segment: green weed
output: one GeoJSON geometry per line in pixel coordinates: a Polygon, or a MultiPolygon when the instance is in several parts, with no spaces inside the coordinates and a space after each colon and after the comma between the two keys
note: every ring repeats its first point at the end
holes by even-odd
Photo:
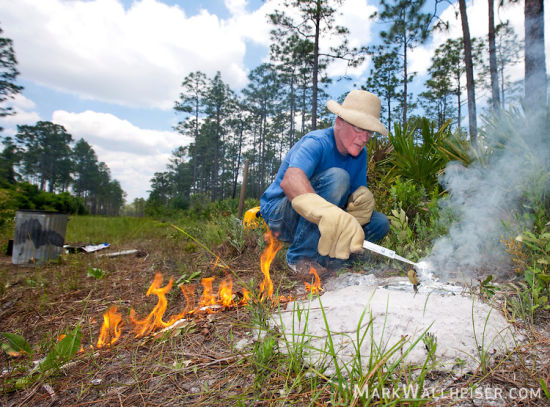
{"type": "Polygon", "coordinates": [[[184,272],[176,281],[175,284],[176,286],[188,284],[192,283],[193,281],[199,277],[200,277],[201,273],[200,271],[196,271],[189,274],[188,274],[184,272]]]}
{"type": "Polygon", "coordinates": [[[2,336],[8,341],[2,343],[2,349],[12,356],[18,356],[23,355],[27,356],[14,371],[20,377],[8,378],[4,383],[6,391],[26,388],[37,382],[57,373],[79,350],[81,346],[81,333],[78,326],[75,329],[67,333],[63,338],[52,345],[50,341],[50,349],[46,356],[36,364],[30,371],[26,371],[33,353],[31,345],[20,335],[8,333],[2,333],[2,336]]]}

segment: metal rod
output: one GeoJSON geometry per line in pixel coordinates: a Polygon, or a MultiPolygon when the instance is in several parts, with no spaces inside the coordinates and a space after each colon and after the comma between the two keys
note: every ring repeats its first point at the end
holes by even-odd
{"type": "Polygon", "coordinates": [[[412,265],[416,267],[418,264],[410,261],[402,256],[397,255],[394,251],[365,240],[363,244],[363,248],[367,249],[374,252],[385,256],[389,258],[398,260],[412,265]]]}

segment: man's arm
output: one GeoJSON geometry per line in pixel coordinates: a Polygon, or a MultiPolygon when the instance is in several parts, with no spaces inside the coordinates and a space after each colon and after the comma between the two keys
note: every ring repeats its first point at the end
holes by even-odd
{"type": "Polygon", "coordinates": [[[289,200],[292,201],[296,196],[301,195],[307,193],[315,193],[306,175],[302,169],[295,167],[288,167],[283,178],[280,184],[281,188],[289,200]]]}

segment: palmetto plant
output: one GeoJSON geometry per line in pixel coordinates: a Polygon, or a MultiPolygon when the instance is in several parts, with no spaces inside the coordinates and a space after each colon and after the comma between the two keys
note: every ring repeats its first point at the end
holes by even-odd
{"type": "Polygon", "coordinates": [[[450,121],[446,122],[441,128],[437,129],[434,123],[424,117],[417,121],[417,126],[404,125],[403,129],[399,123],[394,126],[394,132],[390,133],[389,137],[394,149],[387,161],[392,165],[387,177],[391,179],[398,177],[407,180],[411,180],[417,184],[422,186],[427,190],[433,190],[438,181],[438,174],[442,172],[449,160],[448,156],[442,152],[438,147],[444,140],[450,137],[451,133],[449,127],[450,121]]]}

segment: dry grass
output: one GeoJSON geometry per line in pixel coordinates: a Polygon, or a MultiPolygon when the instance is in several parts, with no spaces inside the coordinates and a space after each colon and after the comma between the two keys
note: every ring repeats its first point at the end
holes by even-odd
{"type": "MultiPolygon", "coordinates": [[[[211,254],[195,246],[190,246],[188,240],[157,238],[128,241],[109,250],[138,249],[147,255],[100,258],[92,254],[66,254],[60,262],[34,267],[18,267],[11,265],[11,259],[4,255],[0,257],[0,331],[21,334],[33,347],[35,360],[44,356],[58,335],[77,326],[81,327],[84,350],[58,372],[23,389],[13,390],[13,379],[22,373],[3,373],[0,377],[0,406],[175,406],[188,405],[211,406],[246,405],[327,405],[334,393],[327,382],[289,372],[286,368],[284,356],[276,352],[268,366],[259,366],[252,345],[238,349],[236,345],[242,340],[252,343],[250,333],[257,309],[242,307],[211,314],[194,315],[184,326],[163,333],[135,339],[127,318],[131,308],[142,318],[156,305],[156,297],[146,297],[145,293],[157,271],[163,273],[165,284],[172,276],[176,281],[182,274],[200,271],[202,277],[216,276],[218,285],[224,273],[211,254]],[[122,339],[112,347],[99,349],[88,348],[97,341],[103,314],[112,305],[117,305],[126,322],[122,339]],[[87,277],[87,270],[92,267],[100,268],[108,273],[101,279],[87,277]],[[280,392],[284,388],[291,388],[287,393],[280,392]]],[[[543,318],[533,329],[524,346],[509,358],[495,363],[491,372],[484,377],[480,372],[441,381],[453,387],[467,387],[475,383],[485,386],[538,388],[541,377],[547,384],[550,377],[550,344],[547,321],[543,318]]],[[[256,287],[263,278],[259,265],[260,251],[253,237],[248,236],[244,253],[238,253],[229,245],[224,244],[212,250],[228,265],[234,275],[235,292],[252,280],[256,287]]],[[[277,256],[271,267],[274,283],[284,295],[292,292],[296,283],[286,277],[282,256],[277,256]]],[[[175,286],[168,296],[167,316],[181,312],[185,306],[185,297],[175,286]]],[[[1,352],[0,357],[0,371],[7,370],[21,362],[1,352]]],[[[473,400],[443,399],[431,404],[479,405],[473,400]]],[[[547,405],[543,398],[522,400],[521,405],[547,405]]],[[[197,297],[200,293],[200,281],[197,281],[197,297]]],[[[507,400],[508,405],[516,405],[513,400],[507,400]]]]}
{"type": "MultiPolygon", "coordinates": [[[[196,315],[185,326],[154,337],[134,338],[127,322],[121,340],[110,348],[85,350],[57,375],[26,389],[10,391],[13,374],[2,374],[0,404],[5,406],[88,405],[180,405],[184,404],[227,405],[232,399],[241,398],[253,382],[246,350],[237,352],[233,347],[241,338],[249,339],[250,313],[243,307],[218,313],[196,315]]],[[[124,247],[112,247],[110,251],[136,248],[147,255],[100,258],[92,254],[65,254],[60,262],[34,267],[18,267],[11,264],[11,257],[0,256],[0,331],[21,334],[34,348],[34,359],[41,358],[58,335],[79,325],[82,332],[82,342],[86,348],[97,341],[103,313],[114,303],[126,318],[132,307],[142,318],[154,307],[157,299],[144,296],[156,272],[163,273],[165,284],[171,276],[176,280],[185,273],[200,271],[202,277],[217,276],[216,288],[225,271],[215,265],[215,257],[197,248],[189,253],[188,242],[182,239],[125,242],[124,247]],[[92,267],[108,271],[102,279],[87,277],[87,270],[92,267]]],[[[259,250],[251,238],[244,253],[239,255],[224,244],[215,250],[234,272],[235,290],[242,288],[242,282],[259,281],[263,278],[259,265],[259,250]]],[[[175,286],[168,296],[167,316],[181,312],[185,305],[185,297],[175,286]]],[[[2,352],[0,356],[0,370],[8,369],[19,362],[2,352]]],[[[276,271],[272,276],[276,285],[281,282],[276,271]]],[[[197,299],[200,294],[200,278],[197,282],[197,299]]],[[[282,268],[276,259],[272,269],[282,268]]]]}

